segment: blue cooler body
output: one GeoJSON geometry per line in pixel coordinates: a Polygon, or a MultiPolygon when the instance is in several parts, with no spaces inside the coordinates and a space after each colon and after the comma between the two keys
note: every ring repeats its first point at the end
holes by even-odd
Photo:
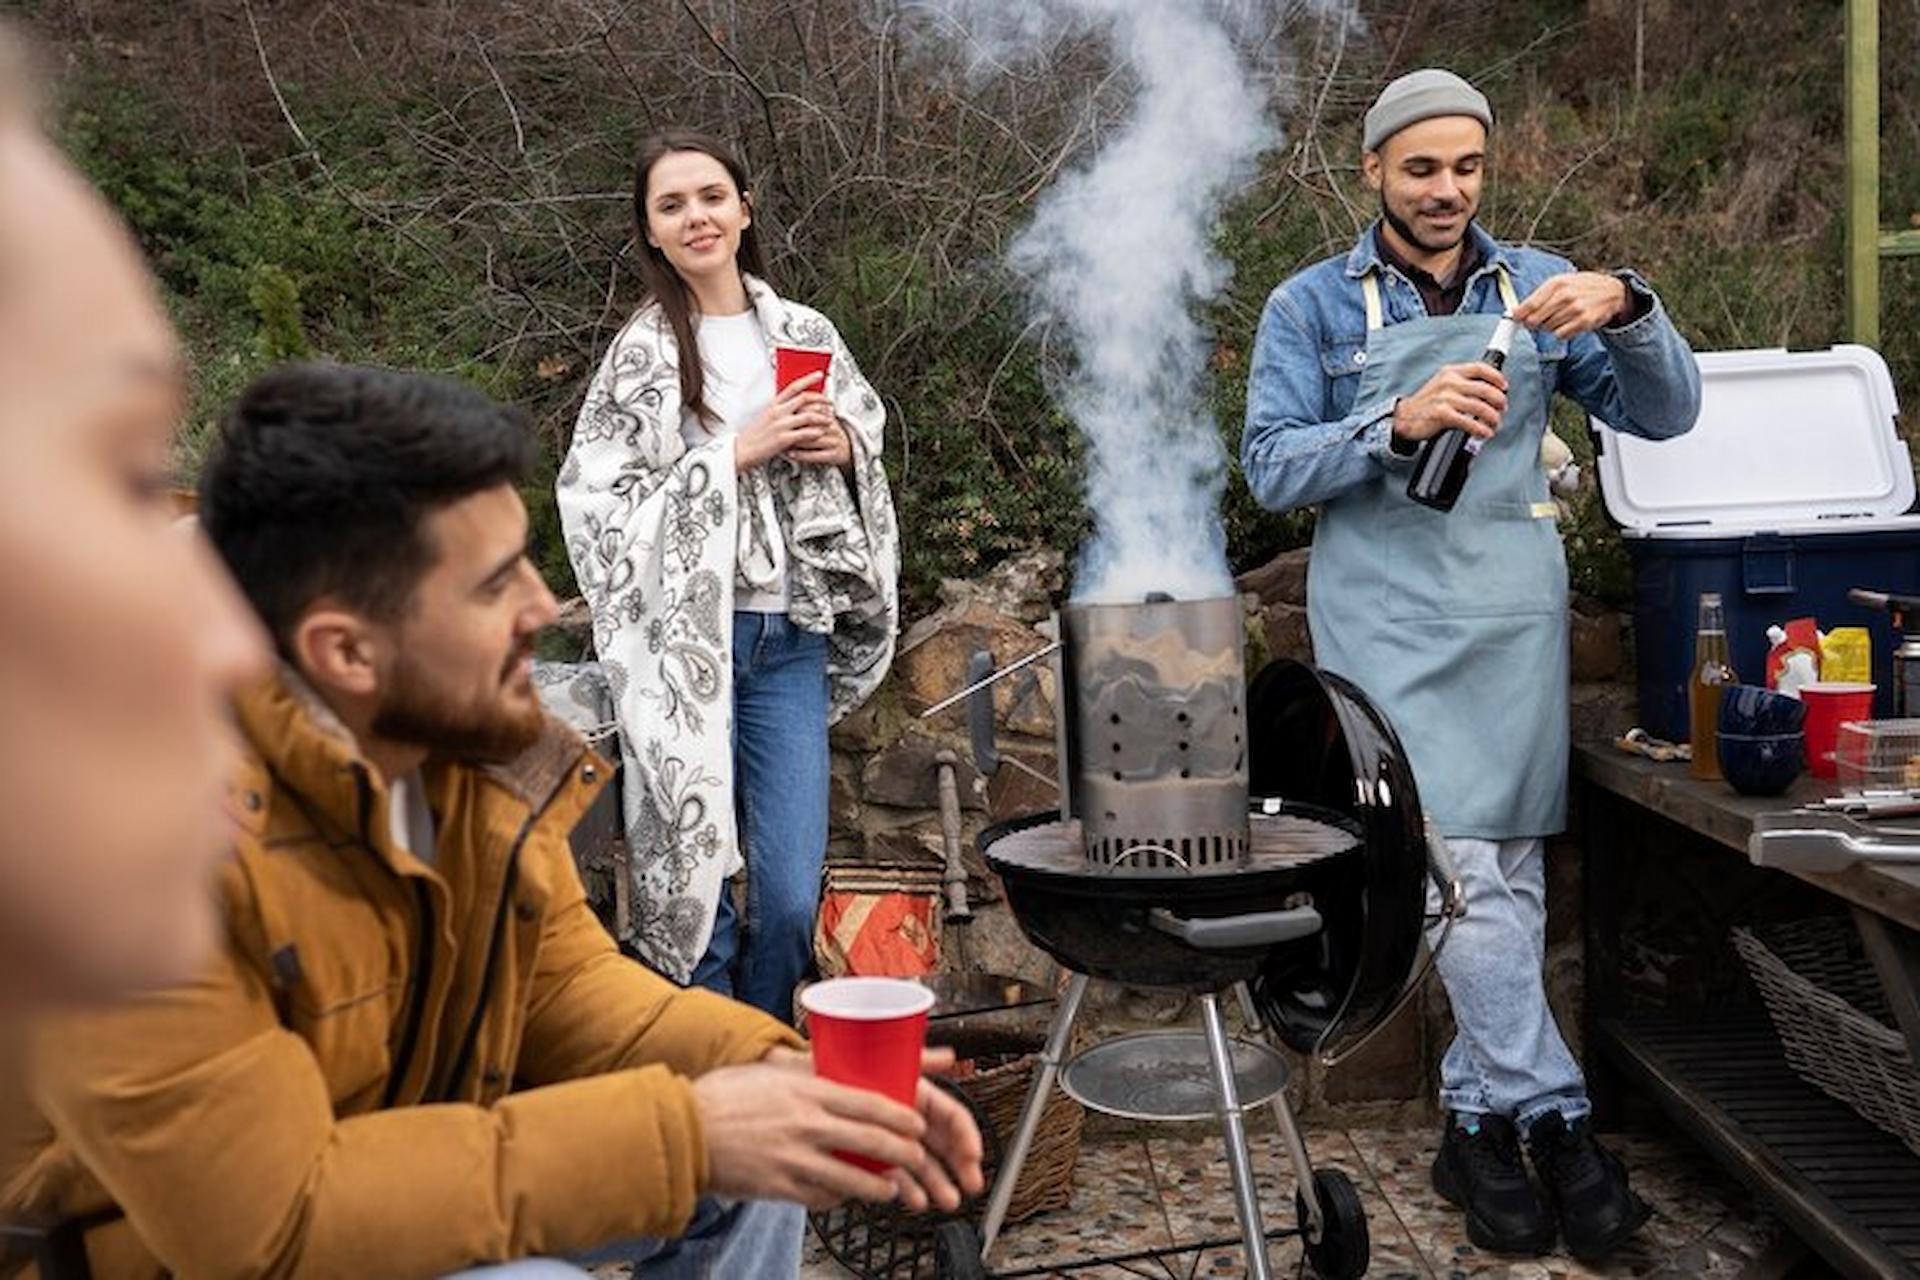
{"type": "Polygon", "coordinates": [[[1682,742],[1690,733],[1687,691],[1693,667],[1699,596],[1719,592],[1725,608],[1733,665],[1743,683],[1764,684],[1768,627],[1807,615],[1824,630],[1857,625],[1871,631],[1877,716],[1890,715],[1893,632],[1889,615],[1849,603],[1846,592],[1855,587],[1920,595],[1920,515],[1910,515],[1915,491],[1912,459],[1896,431],[1896,407],[1890,376],[1876,351],[1849,344],[1811,353],[1776,350],[1701,353],[1702,413],[1694,431],[1674,441],[1653,442],[1621,435],[1598,421],[1600,481],[1607,511],[1621,529],[1633,567],[1635,644],[1641,725],[1656,736],[1682,742]]]}
{"type": "Polygon", "coordinates": [[[1920,595],[1920,519],[1877,531],[1750,534],[1743,537],[1627,541],[1633,568],[1635,645],[1641,725],[1656,736],[1679,742],[1689,737],[1688,686],[1693,669],[1698,597],[1706,591],[1722,594],[1734,669],[1743,683],[1764,684],[1768,627],[1802,616],[1814,616],[1824,631],[1840,626],[1867,626],[1873,637],[1876,717],[1892,716],[1890,665],[1894,637],[1889,614],[1849,603],[1846,592],[1853,586],[1920,595]]]}

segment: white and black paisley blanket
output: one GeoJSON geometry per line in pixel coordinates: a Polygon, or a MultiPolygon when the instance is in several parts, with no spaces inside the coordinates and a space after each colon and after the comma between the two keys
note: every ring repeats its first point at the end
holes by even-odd
{"type": "Polygon", "coordinates": [[[740,551],[780,537],[788,550],[789,616],[796,626],[828,635],[831,714],[836,721],[871,695],[891,664],[897,629],[898,532],[883,463],[884,407],[832,324],[818,312],[780,298],[764,282],[748,277],[748,294],[771,343],[833,350],[827,391],[853,442],[852,483],[837,469],[778,460],[736,476],[729,437],[690,447],[682,440],[677,344],[662,311],[650,303],[638,312],[611,345],[589,387],[558,482],[558,503],[573,569],[593,615],[595,646],[615,698],[621,728],[627,837],[634,876],[632,943],[659,970],[685,983],[708,943],[719,892],[741,861],[734,818],[731,752],[731,618],[740,551]],[[763,529],[759,486],[771,486],[780,529],[763,529]]]}

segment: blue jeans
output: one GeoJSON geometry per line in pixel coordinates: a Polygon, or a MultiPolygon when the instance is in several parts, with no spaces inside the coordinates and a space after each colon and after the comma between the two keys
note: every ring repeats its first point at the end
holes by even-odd
{"type": "Polygon", "coordinates": [[[745,920],[739,919],[730,893],[722,893],[708,949],[693,973],[693,982],[754,1006],[791,1023],[793,991],[810,968],[827,834],[829,781],[827,637],[797,628],[782,614],[738,612],[734,615],[732,661],[734,685],[733,739],[736,819],[747,866],[745,920]]]}
{"type": "MultiPolygon", "coordinates": [[[[801,1263],[805,1218],[799,1205],[772,1201],[749,1201],[728,1205],[709,1198],[700,1200],[686,1233],[674,1240],[640,1240],[617,1243],[576,1259],[583,1265],[632,1262],[635,1280],[726,1280],[733,1277],[796,1277],[801,1263]]],[[[581,1280],[589,1274],[573,1264],[550,1259],[539,1258],[463,1271],[446,1280],[581,1280]]]]}
{"type": "Polygon", "coordinates": [[[1582,1073],[1559,1032],[1547,1003],[1543,977],[1546,917],[1544,840],[1536,838],[1499,841],[1448,837],[1447,843],[1465,891],[1467,914],[1455,926],[1437,962],[1451,1003],[1458,1032],[1441,1065],[1443,1106],[1454,1112],[1502,1115],[1514,1119],[1523,1132],[1540,1116],[1556,1110],[1571,1120],[1591,1112],[1582,1073]]]}

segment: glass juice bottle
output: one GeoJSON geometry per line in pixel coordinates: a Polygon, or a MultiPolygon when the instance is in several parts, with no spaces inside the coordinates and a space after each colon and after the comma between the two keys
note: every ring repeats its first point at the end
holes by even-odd
{"type": "Polygon", "coordinates": [[[1695,664],[1689,685],[1690,723],[1692,751],[1691,773],[1694,777],[1717,780],[1722,777],[1717,754],[1717,723],[1722,694],[1726,687],[1738,681],[1732,666],[1721,597],[1718,593],[1703,593],[1699,598],[1695,664]]]}

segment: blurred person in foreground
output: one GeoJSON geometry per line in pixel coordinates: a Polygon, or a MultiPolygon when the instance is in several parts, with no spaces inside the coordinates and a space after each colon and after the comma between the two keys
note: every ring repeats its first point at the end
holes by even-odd
{"type": "MultiPolygon", "coordinates": [[[[217,937],[215,866],[232,841],[223,788],[238,753],[228,707],[230,693],[265,669],[267,648],[258,625],[202,540],[170,528],[170,447],[185,395],[180,350],[130,236],[39,132],[24,48],[0,23],[0,808],[8,817],[0,836],[0,1188],[8,1184],[46,1133],[26,1101],[25,1038],[31,1014],[182,980],[207,958],[217,937]]],[[[0,1274],[26,1240],[0,1236],[0,1274]]]]}
{"type": "Polygon", "coordinates": [[[183,359],[170,326],[129,234],[38,131],[23,49],[0,23],[0,812],[0,1026],[16,1025],[28,1010],[181,980],[208,954],[216,941],[215,867],[232,842],[223,789],[238,748],[227,703],[232,691],[265,668],[266,646],[258,625],[202,540],[170,528],[170,449],[184,401],[183,359]]]}
{"type": "Polygon", "coordinates": [[[952,1208],[981,1185],[979,1133],[958,1102],[923,1082],[917,1109],[815,1078],[799,1038],[776,1019],[703,989],[685,990],[620,954],[588,908],[566,839],[608,768],[538,703],[530,675],[533,640],[557,609],[527,554],[528,519],[517,490],[536,460],[529,422],[458,381],[380,370],[307,363],[265,374],[234,406],[202,474],[200,520],[280,650],[279,670],[239,699],[249,754],[235,792],[244,830],[223,881],[227,943],[197,980],[111,1012],[65,1017],[39,1037],[37,1097],[55,1135],[7,1194],[11,1208],[125,1214],[87,1234],[95,1276],[430,1276],[523,1258],[512,1274],[571,1271],[548,1255],[638,1262],[643,1276],[796,1275],[805,1207],[856,1198],[952,1208]],[[859,1152],[889,1169],[877,1175],[839,1159],[859,1152]]]}

